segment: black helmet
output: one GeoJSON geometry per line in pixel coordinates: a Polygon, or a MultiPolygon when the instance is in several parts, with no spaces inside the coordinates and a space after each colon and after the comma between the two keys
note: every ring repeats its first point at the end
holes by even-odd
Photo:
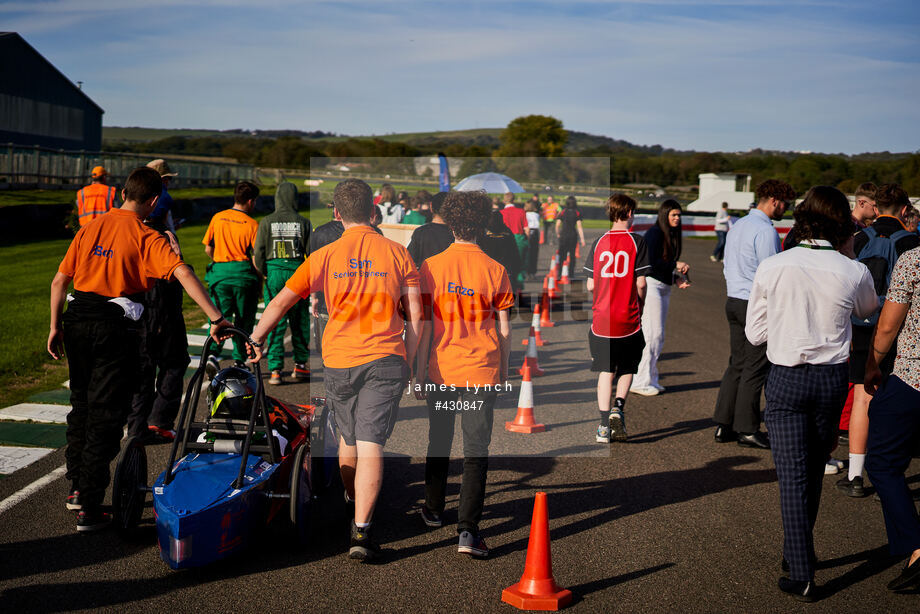
{"type": "Polygon", "coordinates": [[[230,367],[219,371],[209,384],[207,394],[207,404],[211,418],[235,419],[248,421],[250,416],[258,385],[255,375],[248,370],[237,367],[230,367]]]}

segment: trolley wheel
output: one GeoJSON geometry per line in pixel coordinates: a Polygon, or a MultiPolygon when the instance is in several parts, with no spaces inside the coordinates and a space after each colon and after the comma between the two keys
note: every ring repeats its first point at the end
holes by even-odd
{"type": "Polygon", "coordinates": [[[338,446],[337,434],[332,413],[326,404],[324,399],[313,399],[315,407],[313,418],[310,425],[310,444],[312,464],[311,481],[314,496],[319,496],[335,490],[340,482],[340,477],[337,452],[338,446]]]}
{"type": "Polygon", "coordinates": [[[147,452],[137,436],[132,436],[127,439],[119,455],[116,465],[113,482],[112,501],[115,525],[122,531],[130,530],[136,528],[143,513],[147,489],[147,452]]]}
{"type": "Polygon", "coordinates": [[[309,446],[305,443],[299,447],[295,454],[290,480],[290,496],[289,511],[291,523],[301,543],[306,543],[308,538],[311,497],[309,446]]]}

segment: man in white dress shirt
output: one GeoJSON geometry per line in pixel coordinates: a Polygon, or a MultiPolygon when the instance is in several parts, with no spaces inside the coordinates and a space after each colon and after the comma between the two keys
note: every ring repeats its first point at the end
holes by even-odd
{"type": "Polygon", "coordinates": [[[767,344],[767,357],[771,365],[765,388],[766,405],[765,418],[780,487],[780,498],[784,535],[784,564],[791,576],[778,579],[780,589],[804,601],[815,600],[813,529],[817,515],[826,460],[836,440],[837,426],[847,393],[849,347],[851,340],[850,314],[865,317],[878,307],[873,279],[866,266],[841,254],[853,237],[847,196],[830,186],[813,187],[794,212],[799,246],[765,259],[756,270],[748,304],[745,333],[751,345],[767,344]]]}

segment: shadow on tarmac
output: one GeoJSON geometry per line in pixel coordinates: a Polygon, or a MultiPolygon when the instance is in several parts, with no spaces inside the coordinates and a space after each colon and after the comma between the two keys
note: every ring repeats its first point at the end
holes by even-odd
{"type": "Polygon", "coordinates": [[[573,604],[580,602],[587,596],[591,594],[625,582],[637,579],[673,567],[675,563],[665,563],[646,568],[607,578],[584,583],[567,587],[573,594],[573,604]]]}

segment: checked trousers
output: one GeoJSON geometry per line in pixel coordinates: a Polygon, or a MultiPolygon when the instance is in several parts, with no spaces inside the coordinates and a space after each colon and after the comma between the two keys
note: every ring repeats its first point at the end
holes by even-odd
{"type": "Polygon", "coordinates": [[[844,363],[836,365],[801,365],[794,367],[771,365],[765,388],[766,405],[765,418],[779,483],[781,512],[784,535],[784,555],[790,567],[790,578],[797,581],[811,581],[814,576],[814,554],[813,530],[817,517],[824,475],[824,466],[836,440],[838,422],[847,394],[848,366],[844,363]]]}

